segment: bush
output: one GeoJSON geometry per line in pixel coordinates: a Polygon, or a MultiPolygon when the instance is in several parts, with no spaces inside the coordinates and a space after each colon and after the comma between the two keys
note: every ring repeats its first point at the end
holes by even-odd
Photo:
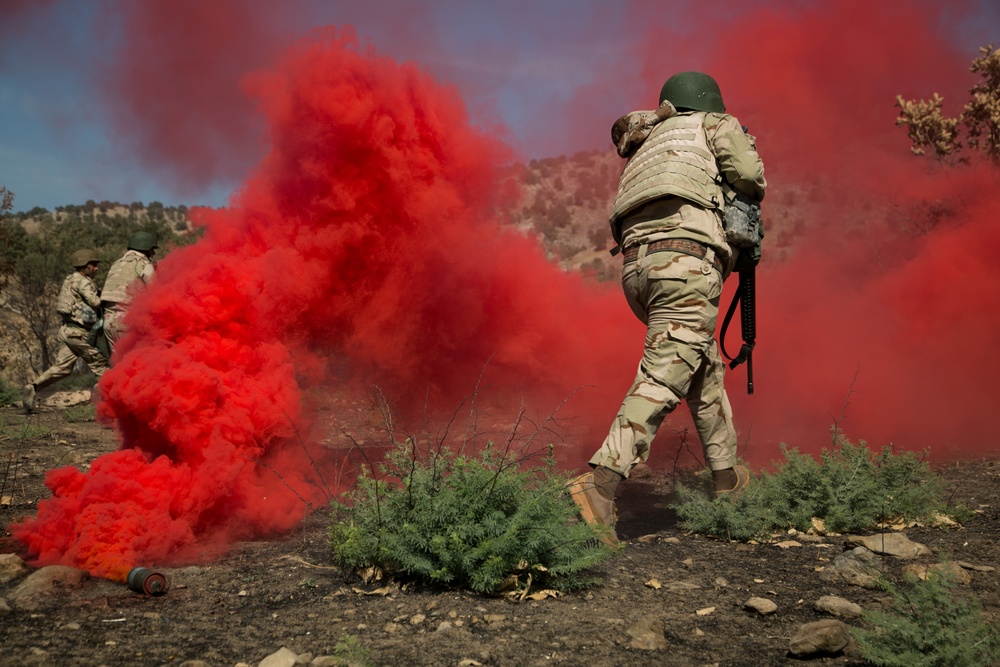
{"type": "Polygon", "coordinates": [[[0,377],[0,405],[20,405],[22,397],[22,389],[10,383],[6,380],[0,377]]]}
{"type": "Polygon", "coordinates": [[[1000,632],[983,618],[978,600],[961,598],[955,591],[953,582],[942,576],[931,576],[925,581],[909,580],[907,588],[899,588],[887,582],[883,584],[893,597],[893,604],[889,612],[867,611],[862,618],[871,626],[872,630],[852,628],[851,632],[865,660],[880,667],[975,667],[997,663],[1000,658],[1000,632]]]}
{"type": "Polygon", "coordinates": [[[567,478],[555,470],[555,462],[549,455],[541,465],[515,458],[488,445],[475,456],[460,455],[444,447],[423,451],[410,439],[396,445],[378,467],[378,477],[364,470],[343,502],[333,503],[334,519],[330,533],[335,562],[346,568],[378,568],[390,576],[404,576],[418,581],[468,589],[489,595],[510,586],[516,576],[518,586],[544,586],[566,591],[594,583],[581,575],[585,569],[606,559],[613,552],[598,541],[592,527],[576,520],[576,506],[565,490],[567,478]]]}
{"type": "Polygon", "coordinates": [[[91,402],[86,404],[76,405],[66,408],[64,415],[67,422],[73,423],[94,421],[96,414],[96,406],[91,402]]]}
{"type": "Polygon", "coordinates": [[[782,445],[785,461],[778,464],[775,474],[764,473],[754,480],[746,492],[733,501],[725,498],[713,501],[682,487],[678,488],[679,504],[675,507],[683,528],[699,533],[722,536],[737,540],[765,539],[774,532],[791,528],[806,532],[811,526],[814,518],[823,519],[826,530],[833,532],[853,532],[869,529],[886,520],[925,520],[944,509],[943,486],[923,459],[910,452],[895,453],[889,446],[875,453],[862,441],[856,444],[835,432],[835,448],[821,451],[820,461],[782,445]]]}

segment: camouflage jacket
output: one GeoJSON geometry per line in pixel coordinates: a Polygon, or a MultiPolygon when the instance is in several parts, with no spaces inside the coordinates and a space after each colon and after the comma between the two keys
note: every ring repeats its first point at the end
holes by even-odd
{"type": "Polygon", "coordinates": [[[63,281],[56,303],[56,310],[63,318],[64,323],[69,321],[88,328],[97,321],[101,301],[99,292],[93,280],[89,277],[75,270],[63,281]]]}
{"type": "Polygon", "coordinates": [[[125,254],[111,265],[102,292],[102,300],[118,310],[125,310],[132,299],[134,288],[146,285],[154,274],[154,264],[144,253],[134,250],[128,250],[125,254]]]}
{"type": "Polygon", "coordinates": [[[731,263],[732,250],[726,240],[722,222],[723,198],[720,184],[723,179],[737,190],[758,201],[763,199],[766,186],[763,165],[751,137],[744,132],[737,119],[730,115],[711,112],[684,112],[659,122],[624,167],[611,219],[612,234],[621,247],[668,238],[686,238],[713,248],[725,266],[731,263]],[[669,197],[678,197],[698,211],[681,212],[669,197]]]}

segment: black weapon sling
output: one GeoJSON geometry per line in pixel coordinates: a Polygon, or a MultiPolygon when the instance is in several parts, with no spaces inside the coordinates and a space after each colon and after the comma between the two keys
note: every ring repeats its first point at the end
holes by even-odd
{"type": "Polygon", "coordinates": [[[747,364],[747,394],[754,394],[752,353],[755,345],[756,331],[755,290],[755,269],[748,270],[739,272],[739,284],[724,318],[720,333],[720,347],[723,354],[730,362],[729,366],[731,370],[745,361],[747,364]],[[743,342],[740,350],[736,357],[729,356],[725,348],[725,340],[730,322],[735,312],[736,306],[740,304],[742,334],[743,342]]]}

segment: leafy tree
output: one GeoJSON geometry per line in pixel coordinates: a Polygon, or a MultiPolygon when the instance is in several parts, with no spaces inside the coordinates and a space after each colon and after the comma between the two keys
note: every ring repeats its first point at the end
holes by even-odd
{"type": "Polygon", "coordinates": [[[982,151],[995,163],[1000,164],[1000,50],[990,45],[979,49],[981,55],[972,61],[970,71],[979,74],[981,78],[970,90],[971,99],[957,117],[946,117],[942,111],[943,99],[935,92],[930,100],[906,100],[898,94],[895,105],[901,109],[895,124],[907,127],[908,136],[912,142],[911,151],[917,155],[925,155],[929,149],[937,159],[948,163],[963,162],[969,159],[958,154],[965,148],[982,151]],[[961,127],[965,130],[963,141],[961,127]]]}

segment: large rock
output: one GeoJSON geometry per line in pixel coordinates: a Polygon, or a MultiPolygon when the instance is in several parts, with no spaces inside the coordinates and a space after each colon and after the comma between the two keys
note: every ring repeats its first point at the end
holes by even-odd
{"type": "Polygon", "coordinates": [[[60,588],[70,588],[79,586],[81,582],[89,578],[89,573],[72,567],[55,565],[43,567],[31,574],[14,589],[10,596],[10,601],[15,609],[32,610],[37,608],[56,596],[60,588]]]}
{"type": "Polygon", "coordinates": [[[802,625],[790,641],[789,652],[796,657],[805,657],[821,655],[835,654],[844,650],[850,642],[850,636],[848,628],[843,622],[833,619],[825,619],[802,625]]]}
{"type": "Polygon", "coordinates": [[[911,541],[904,533],[882,533],[877,535],[865,536],[849,536],[844,540],[847,547],[857,547],[862,546],[873,552],[905,559],[911,559],[932,554],[931,550],[923,544],[911,541]]]}
{"type": "Polygon", "coordinates": [[[881,560],[865,547],[857,547],[836,557],[831,565],[826,567],[820,574],[821,580],[836,583],[846,583],[872,589],[878,588],[882,567],[881,560]]]}

